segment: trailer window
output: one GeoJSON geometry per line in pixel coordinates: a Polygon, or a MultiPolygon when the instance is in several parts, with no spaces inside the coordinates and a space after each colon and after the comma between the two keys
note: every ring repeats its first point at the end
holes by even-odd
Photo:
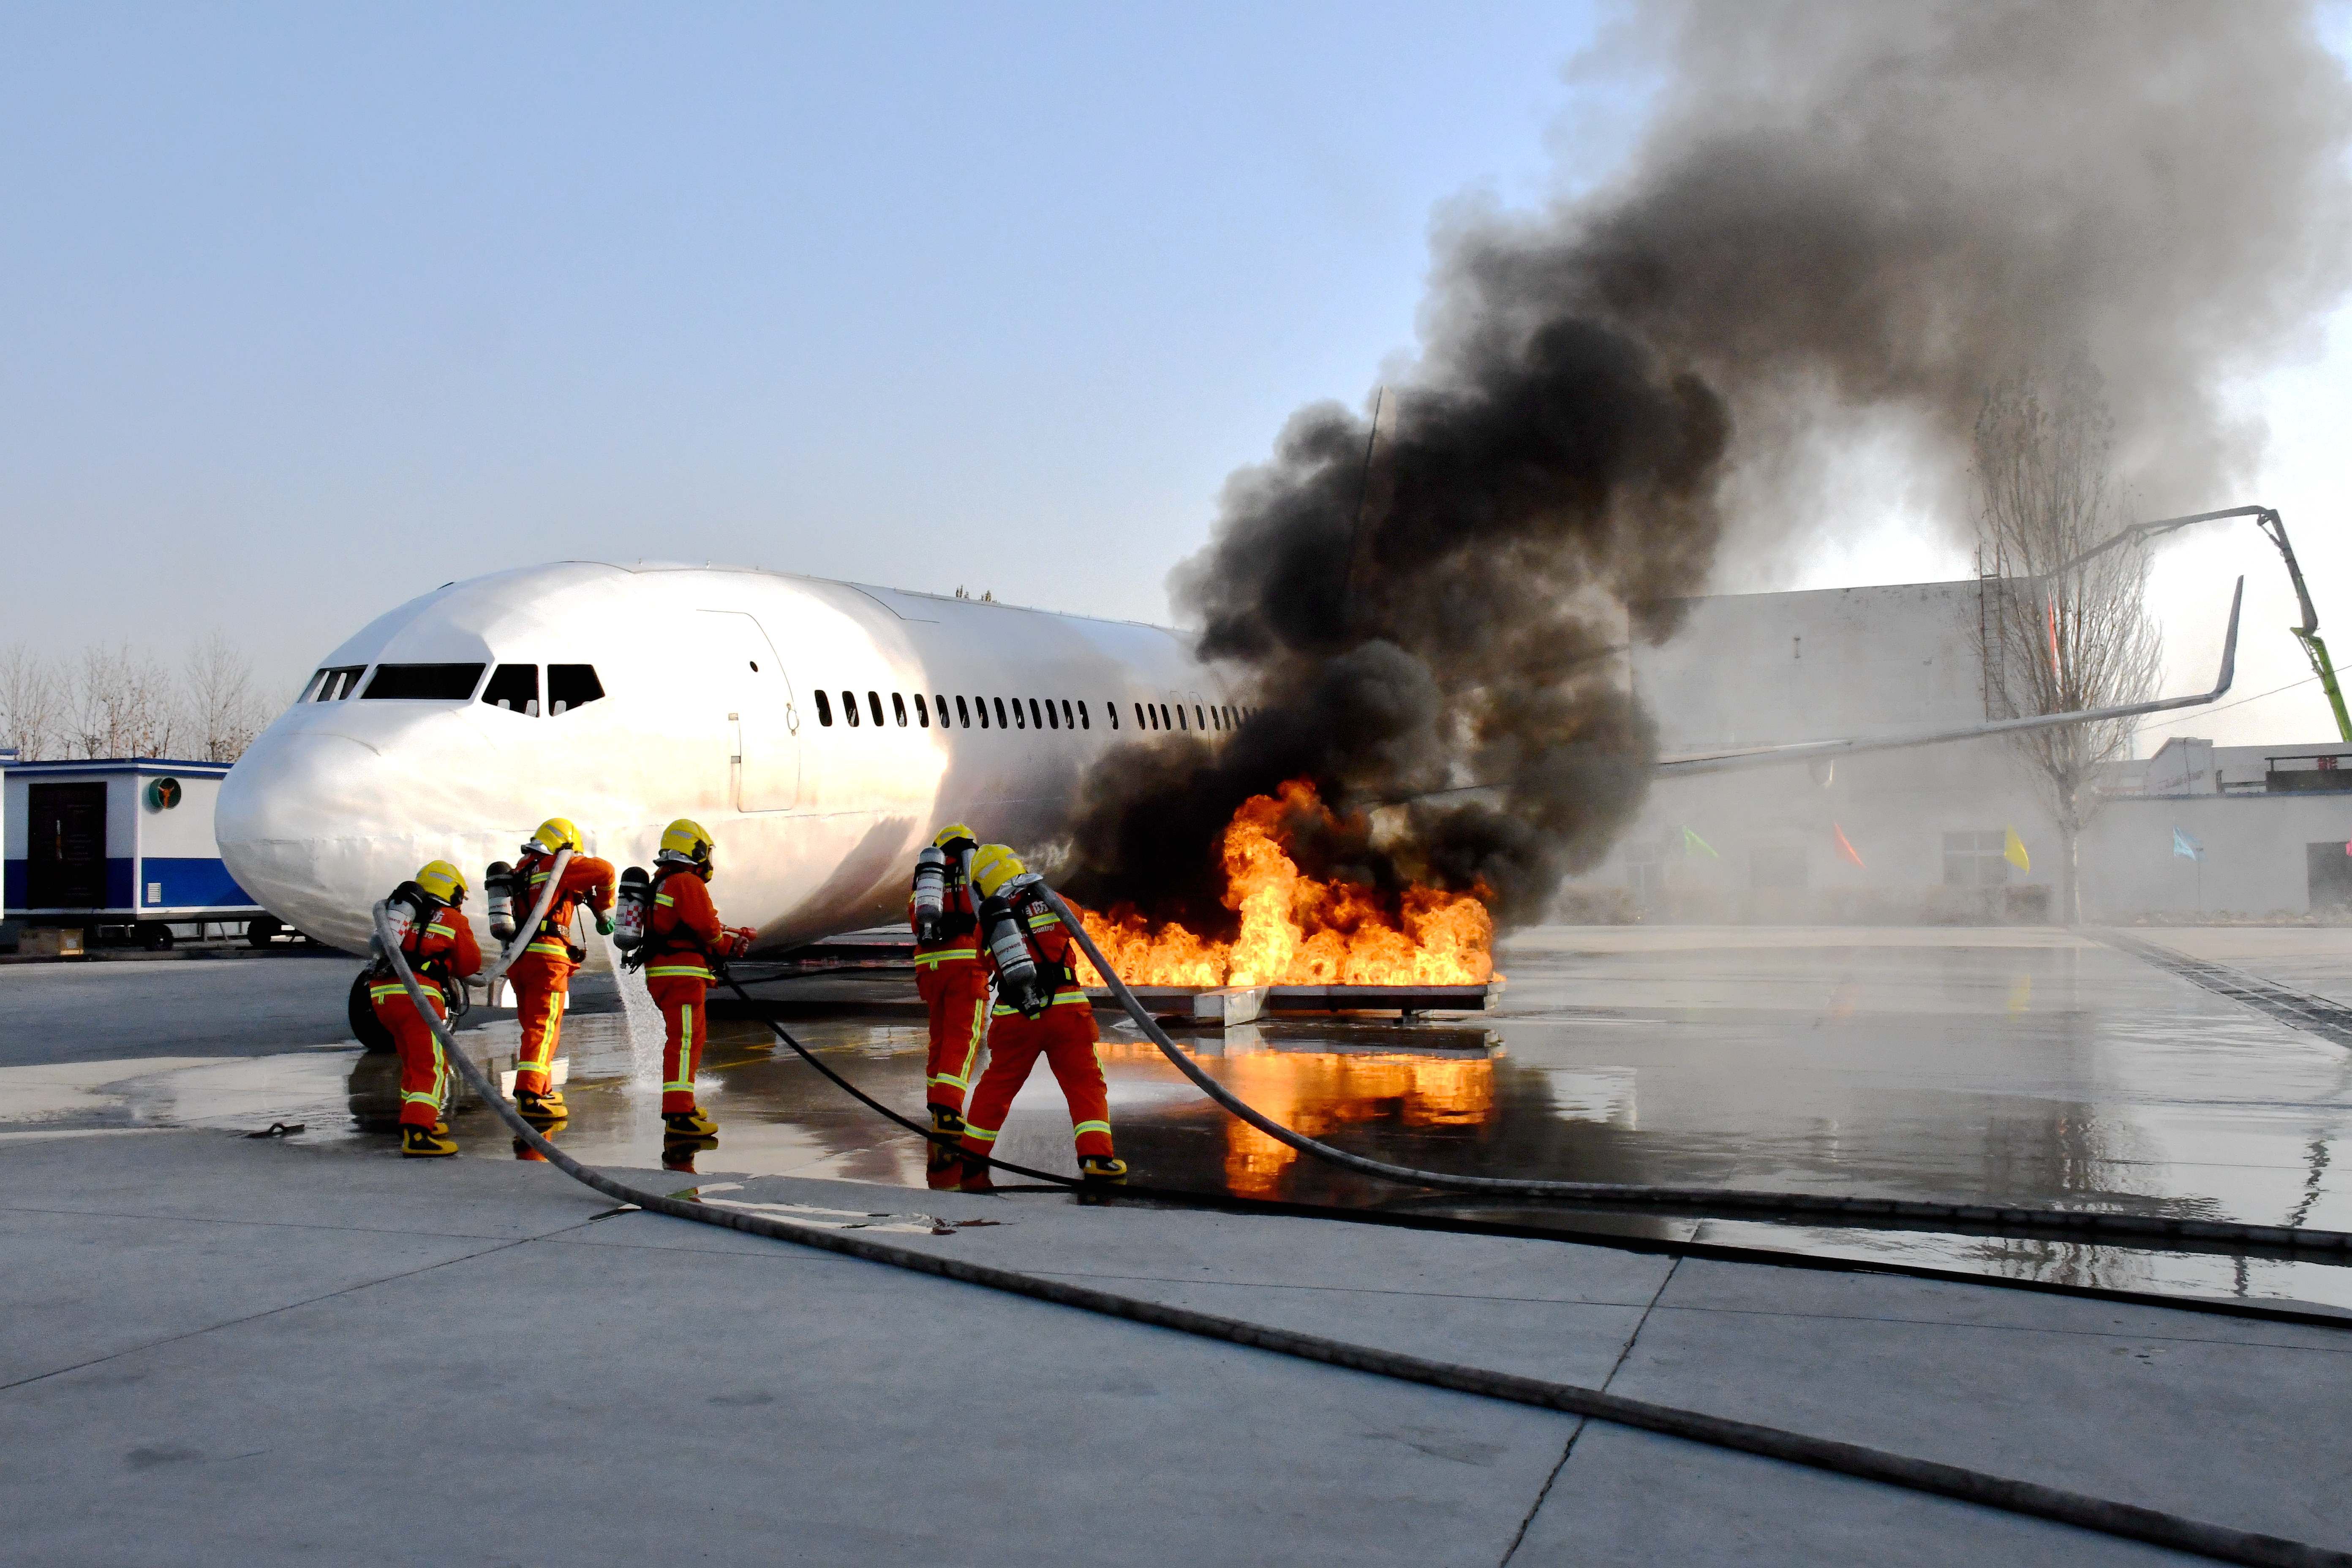
{"type": "Polygon", "coordinates": [[[471,699],[486,668],[481,664],[433,663],[422,664],[380,665],[361,695],[362,700],[467,700],[471,699]]]}
{"type": "Polygon", "coordinates": [[[488,705],[516,712],[535,715],[538,711],[539,685],[538,666],[530,664],[502,664],[498,666],[483,690],[480,700],[488,705]]]}

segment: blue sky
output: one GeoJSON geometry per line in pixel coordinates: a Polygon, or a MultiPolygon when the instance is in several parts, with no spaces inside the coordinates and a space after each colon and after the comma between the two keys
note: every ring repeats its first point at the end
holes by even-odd
{"type": "MultiPolygon", "coordinates": [[[[0,522],[11,562],[0,637],[62,647],[123,637],[167,654],[216,626],[241,640],[270,685],[297,684],[316,656],[388,605],[455,576],[561,555],[730,561],[1161,619],[1166,570],[1202,542],[1225,474],[1261,457],[1289,412],[1318,396],[1356,401],[1412,347],[1433,214],[1465,198],[1525,205],[1606,174],[1638,133],[1643,81],[1570,89],[1562,74],[1598,26],[1585,5],[785,6],[110,6],[10,5],[0,26],[0,522]]],[[[2331,542],[2349,345],[2315,342],[2315,363],[2244,391],[2283,433],[2275,498],[2304,528],[2325,615],[2352,552],[2331,542]]],[[[1890,508],[1888,523],[1790,572],[1781,586],[1945,575],[1966,564],[1890,508]]],[[[2202,564],[2164,588],[2183,605],[2177,652],[2200,673],[2202,564]]],[[[2314,739],[2307,691],[2234,716],[2314,739]]],[[[2246,691],[2300,673],[2268,654],[2248,659],[2246,691]]]]}

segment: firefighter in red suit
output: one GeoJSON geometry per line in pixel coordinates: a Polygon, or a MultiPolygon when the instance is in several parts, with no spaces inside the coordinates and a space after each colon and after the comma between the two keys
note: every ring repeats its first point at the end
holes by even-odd
{"type": "Polygon", "coordinates": [[[1041,1054],[1062,1089],[1068,1108],[1080,1173],[1087,1182],[1121,1182],[1129,1169],[1113,1152],[1107,1086],[1095,1049],[1097,1037],[1090,1002],[1075,976],[1075,942],[1067,928],[1040,894],[1044,885],[1003,845],[981,847],[972,859],[972,881],[982,900],[980,921],[989,962],[998,980],[998,999],[992,1012],[988,1064],[965,1111],[961,1183],[964,1191],[988,1191],[992,1186],[987,1162],[1013,1100],[1041,1054]]]}
{"type": "Polygon", "coordinates": [[[558,852],[572,850],[545,916],[530,935],[524,952],[505,973],[514,988],[520,1033],[513,1098],[520,1114],[541,1128],[562,1122],[569,1113],[562,1096],[551,1083],[550,1071],[558,1046],[570,981],[585,953],[570,940],[576,910],[584,902],[593,910],[599,932],[609,933],[615,883],[614,868],[607,861],[583,854],[580,832],[569,819],[552,817],[524,844],[514,871],[517,910],[527,918],[554,874],[558,852]]]}
{"type": "Polygon", "coordinates": [[[968,876],[971,858],[979,847],[971,828],[955,823],[941,830],[919,857],[908,904],[908,920],[916,937],[915,960],[918,992],[927,1007],[929,1028],[926,1098],[935,1136],[929,1150],[928,1180],[934,1188],[956,1186],[960,1169],[955,1142],[964,1131],[963,1106],[988,1033],[991,975],[979,952],[978,904],[968,876]]]}
{"type": "MultiPolygon", "coordinates": [[[[394,1037],[400,1068],[402,1154],[405,1157],[441,1157],[458,1152],[440,1112],[448,1089],[448,1067],[440,1042],[388,962],[380,960],[370,976],[370,995],[376,1016],[394,1037]]],[[[407,906],[410,921],[399,938],[399,950],[437,1017],[446,1019],[448,1012],[442,987],[478,973],[482,956],[468,920],[459,911],[467,888],[462,874],[448,861],[436,860],[421,868],[414,880],[394,893],[392,904],[407,906]]]]}
{"type": "Polygon", "coordinates": [[[756,933],[748,928],[728,928],[721,923],[706,885],[712,875],[712,842],[706,829],[689,819],[678,819],[666,830],[656,859],[651,891],[653,907],[644,947],[644,971],[651,996],[663,1013],[666,1029],[661,1110],[666,1140],[715,1144],[717,1128],[697,1104],[694,1086],[704,1047],[707,1026],[706,993],[714,977],[712,964],[741,954],[756,933]]]}

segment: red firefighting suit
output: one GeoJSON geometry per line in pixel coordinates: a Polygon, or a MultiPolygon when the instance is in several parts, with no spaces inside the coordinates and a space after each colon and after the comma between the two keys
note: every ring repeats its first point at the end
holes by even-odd
{"type": "Polygon", "coordinates": [[[1090,1003],[1076,981],[1073,965],[1075,943],[1066,928],[1043,900],[1025,890],[1013,895],[1013,914],[1023,924],[1033,959],[1054,987],[1051,1005],[1034,1020],[1001,1002],[993,1008],[987,1068],[970,1100],[961,1146],[968,1154],[987,1155],[993,1147],[1013,1100],[1041,1053],[1057,1079],[1068,1107],[1077,1154],[1108,1156],[1113,1153],[1106,1081],[1095,1051],[1097,1036],[1090,1003]]]}
{"type": "MultiPolygon", "coordinates": [[[[585,900],[599,916],[608,915],[614,903],[614,870],[608,861],[575,853],[568,863],[545,918],[530,937],[525,950],[505,973],[514,988],[520,1035],[514,1092],[544,1095],[549,1091],[549,1068],[557,1050],[570,980],[579,965],[568,938],[577,907],[585,900]]],[[[526,915],[536,904],[552,869],[554,857],[527,854],[516,868],[520,912],[526,915]]]]}
{"type": "MultiPolygon", "coordinates": [[[[960,1113],[987,1035],[990,975],[979,954],[976,902],[959,865],[951,860],[939,940],[930,943],[918,942],[915,952],[917,989],[928,1010],[927,1104],[960,1113]]],[[[910,928],[914,918],[911,893],[908,905],[910,928]]]]}
{"type": "Polygon", "coordinates": [[[713,977],[709,960],[712,954],[733,957],[748,944],[751,931],[723,927],[702,877],[688,867],[664,868],[654,886],[654,907],[646,935],[645,973],[650,995],[662,1011],[666,1028],[661,1111],[664,1115],[698,1110],[693,1086],[705,1045],[707,1018],[706,995],[713,977]]]}
{"type": "MultiPolygon", "coordinates": [[[[440,1043],[397,977],[385,973],[371,982],[370,994],[375,1014],[394,1037],[400,1065],[401,1124],[431,1128],[439,1121],[448,1086],[448,1069],[440,1043]]],[[[469,922],[459,910],[444,906],[420,925],[413,925],[401,940],[401,952],[437,1016],[446,1018],[446,1005],[437,987],[444,977],[466,978],[479,972],[482,955],[469,922]]]]}

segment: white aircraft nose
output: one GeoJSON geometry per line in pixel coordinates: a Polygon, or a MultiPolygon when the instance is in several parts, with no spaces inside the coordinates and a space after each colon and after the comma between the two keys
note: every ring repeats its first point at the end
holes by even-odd
{"type": "Polygon", "coordinates": [[[383,755],[376,746],[341,734],[299,729],[268,732],[257,739],[225,778],[215,809],[215,833],[225,867],[254,900],[296,930],[352,952],[365,950],[371,905],[415,869],[406,833],[386,833],[388,797],[397,798],[383,755]]]}

